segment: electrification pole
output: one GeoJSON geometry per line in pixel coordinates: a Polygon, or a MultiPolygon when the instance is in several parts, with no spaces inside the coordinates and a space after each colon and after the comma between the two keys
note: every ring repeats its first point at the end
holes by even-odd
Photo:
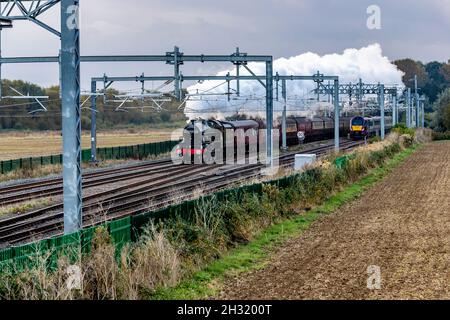
{"type": "MultiPolygon", "coordinates": [[[[0,100],[2,99],[2,94],[3,96],[2,89],[2,64],[0,60],[0,100]]],[[[2,44],[2,26],[0,26],[0,58],[1,60],[2,54],[2,50],[1,52],[2,44]]],[[[1,11],[1,2],[0,4],[0,13],[1,11]]]]}
{"type": "Polygon", "coordinates": [[[96,93],[97,89],[97,82],[95,81],[91,81],[91,162],[95,163],[97,160],[97,149],[97,144],[96,134],[97,132],[96,125],[97,119],[96,121],[97,113],[97,97],[96,93]]]}
{"type": "Polygon", "coordinates": [[[166,62],[168,64],[173,64],[174,68],[174,95],[177,100],[181,100],[182,96],[181,88],[181,84],[180,65],[184,63],[181,59],[181,53],[179,47],[175,46],[173,52],[167,52],[166,55],[168,59],[166,62]],[[172,56],[173,54],[173,58],[172,60],[172,56]]]}
{"type": "MultiPolygon", "coordinates": [[[[0,21],[0,59],[2,58],[2,49],[1,51],[2,45],[2,32],[3,28],[12,28],[12,20],[4,18],[3,17],[0,21]]],[[[0,100],[2,99],[2,63],[0,60],[0,100]]],[[[0,1],[0,13],[2,16],[3,11],[2,8],[2,4],[0,1]]],[[[7,7],[9,4],[10,3],[7,3],[7,7]]]]}
{"type": "Polygon", "coordinates": [[[359,80],[358,87],[358,105],[361,109],[362,108],[362,115],[364,118],[365,114],[365,109],[366,108],[362,107],[362,102],[363,91],[362,87],[363,85],[361,77],[359,80]]]}
{"type": "Polygon", "coordinates": [[[415,94],[415,127],[418,128],[419,126],[419,103],[418,86],[418,80],[417,75],[414,76],[415,94]]]}
{"type": "Polygon", "coordinates": [[[283,150],[287,150],[286,128],[286,122],[287,104],[286,79],[282,79],[282,93],[283,103],[282,122],[282,148],[283,150]]]}
{"type": "Polygon", "coordinates": [[[381,129],[380,127],[381,135],[381,139],[384,140],[385,138],[385,113],[384,88],[384,84],[380,84],[379,87],[379,102],[380,106],[381,124],[381,129]]]}
{"type": "Polygon", "coordinates": [[[266,61],[266,122],[267,122],[266,126],[267,132],[266,137],[267,159],[266,158],[267,164],[270,168],[273,164],[273,147],[272,143],[273,143],[272,139],[273,117],[273,62],[271,58],[270,61],[266,61]]]}
{"type": "Polygon", "coordinates": [[[411,89],[409,88],[407,89],[406,102],[406,124],[409,129],[411,126],[411,89]]]}
{"type": "Polygon", "coordinates": [[[335,78],[334,83],[334,108],[335,128],[335,153],[339,152],[340,146],[340,117],[339,96],[339,80],[335,78]]]}
{"type": "Polygon", "coordinates": [[[81,123],[80,100],[80,80],[79,27],[78,23],[79,5],[79,0],[61,0],[61,70],[63,71],[61,77],[62,111],[63,153],[63,183],[64,205],[64,233],[67,234],[77,231],[82,228],[82,190],[81,167],[81,123]]]}
{"type": "Polygon", "coordinates": [[[399,122],[398,117],[398,112],[397,97],[398,96],[394,95],[392,97],[393,99],[392,104],[392,108],[393,126],[394,126],[399,122]]]}
{"type": "MultiPolygon", "coordinates": [[[[240,96],[240,83],[239,79],[240,73],[240,62],[236,63],[236,78],[237,76],[236,85],[236,95],[239,96],[240,96]]],[[[240,50],[238,46],[236,49],[236,56],[240,56],[240,50]]]]}

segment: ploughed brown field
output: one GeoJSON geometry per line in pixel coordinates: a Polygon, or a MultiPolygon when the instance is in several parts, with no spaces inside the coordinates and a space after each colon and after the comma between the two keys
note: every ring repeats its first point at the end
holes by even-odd
{"type": "MultiPolygon", "coordinates": [[[[62,138],[59,132],[5,132],[0,134],[0,160],[6,160],[27,157],[41,156],[45,155],[58,154],[62,153],[62,138]]],[[[99,132],[97,137],[98,147],[105,147],[122,146],[140,144],[170,140],[173,129],[156,129],[152,130],[136,130],[131,132],[127,130],[99,132]]],[[[90,132],[83,132],[82,137],[82,145],[83,149],[90,148],[90,132]]]]}
{"type": "Polygon", "coordinates": [[[220,297],[228,299],[444,299],[450,299],[450,141],[429,144],[415,153],[383,180],[357,200],[344,206],[337,212],[322,218],[300,236],[286,243],[274,253],[269,264],[262,269],[240,276],[227,282],[220,297]],[[380,288],[375,290],[373,278],[377,274],[369,266],[379,267],[381,279],[380,288]],[[369,277],[369,283],[373,289],[367,287],[369,277]]]}

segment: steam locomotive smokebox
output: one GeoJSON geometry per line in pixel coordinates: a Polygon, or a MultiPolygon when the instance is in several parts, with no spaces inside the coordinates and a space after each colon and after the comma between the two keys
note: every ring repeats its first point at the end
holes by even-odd
{"type": "Polygon", "coordinates": [[[306,165],[311,164],[313,164],[316,160],[316,154],[296,154],[295,157],[295,164],[294,166],[295,170],[299,170],[303,169],[306,165]]]}

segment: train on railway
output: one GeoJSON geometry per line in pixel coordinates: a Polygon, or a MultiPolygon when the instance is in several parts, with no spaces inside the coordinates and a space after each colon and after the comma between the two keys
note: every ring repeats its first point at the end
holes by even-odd
{"type": "MultiPolygon", "coordinates": [[[[246,153],[249,149],[250,142],[254,137],[253,145],[259,146],[260,135],[258,133],[260,129],[266,129],[266,123],[262,120],[247,120],[225,121],[211,119],[209,120],[200,119],[198,120],[192,120],[185,128],[186,135],[177,149],[177,154],[181,157],[188,155],[201,157],[206,151],[208,146],[217,138],[208,134],[209,129],[214,129],[213,131],[221,135],[221,145],[223,149],[223,157],[226,158],[226,150],[231,150],[235,153],[239,138],[237,132],[245,132],[242,142],[244,142],[246,153]],[[194,133],[199,137],[197,141],[195,140],[194,133]],[[231,138],[226,137],[231,134],[231,138]]],[[[312,118],[291,116],[286,118],[286,146],[292,146],[315,141],[330,139],[334,137],[334,118],[330,117],[314,117],[312,118]]],[[[381,128],[380,121],[380,117],[341,117],[339,123],[340,137],[348,137],[354,140],[363,139],[379,133],[381,128]]],[[[279,134],[279,145],[282,146],[282,128],[281,119],[277,119],[274,124],[274,130],[277,130],[279,134]]],[[[392,127],[392,117],[386,117],[386,132],[392,127]]]]}
{"type": "MultiPolygon", "coordinates": [[[[349,131],[349,137],[354,140],[365,139],[372,136],[379,135],[381,131],[381,117],[378,116],[374,117],[368,117],[356,116],[351,118],[350,122],[349,131]]],[[[385,117],[385,129],[387,133],[392,127],[393,122],[392,121],[392,117],[385,117]]]]}

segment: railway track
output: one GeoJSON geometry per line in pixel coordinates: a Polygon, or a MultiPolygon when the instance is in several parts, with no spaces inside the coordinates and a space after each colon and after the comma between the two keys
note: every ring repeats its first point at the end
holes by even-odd
{"type": "MultiPolygon", "coordinates": [[[[151,173],[164,172],[169,172],[176,167],[169,159],[160,161],[141,164],[104,170],[83,174],[83,187],[86,188],[98,186],[107,183],[113,183],[150,175],[151,173]]],[[[0,206],[10,205],[34,199],[62,194],[63,189],[62,178],[58,177],[41,181],[30,182],[23,184],[16,184],[3,187],[0,187],[0,206]]]]}
{"type": "MultiPolygon", "coordinates": [[[[131,174],[135,173],[138,177],[148,177],[143,180],[115,188],[113,193],[109,190],[83,197],[83,226],[87,227],[100,224],[114,219],[146,212],[169,205],[175,201],[182,201],[192,198],[193,191],[200,187],[207,187],[209,193],[222,189],[230,185],[259,177],[263,164],[251,165],[230,166],[216,165],[209,166],[201,165],[174,165],[168,160],[120,168],[118,172],[112,169],[94,173],[84,176],[85,183],[93,185],[99,185],[105,181],[115,182],[137,177],[131,174]]],[[[50,206],[19,215],[0,220],[0,247],[15,245],[47,237],[61,234],[63,229],[63,203],[58,203],[50,206]]],[[[44,186],[37,185],[41,190],[33,190],[36,186],[37,182],[27,185],[22,189],[17,186],[11,186],[11,191],[25,194],[28,189],[33,197],[47,195],[57,190],[61,191],[58,179],[43,180],[44,186]]],[[[294,155],[299,151],[279,156],[279,167],[290,167],[294,161],[294,155]]],[[[302,151],[303,152],[315,152],[319,157],[329,152],[334,147],[328,144],[323,146],[302,151]]],[[[349,149],[361,144],[356,142],[344,141],[341,144],[342,149],[349,149]]],[[[4,190],[0,188],[0,194],[4,190]]]]}

